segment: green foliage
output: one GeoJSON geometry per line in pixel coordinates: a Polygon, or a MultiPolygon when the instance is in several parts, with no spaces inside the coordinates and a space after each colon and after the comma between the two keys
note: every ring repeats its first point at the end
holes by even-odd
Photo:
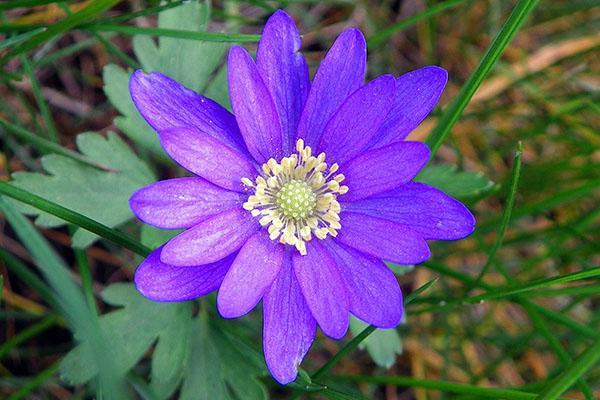
{"type": "MultiPolygon", "coordinates": [[[[49,175],[30,172],[17,172],[13,174],[13,185],[60,204],[111,227],[119,226],[133,217],[128,204],[129,198],[134,191],[154,181],[153,174],[144,162],[139,159],[116,134],[110,132],[106,138],[96,133],[83,133],[76,138],[79,151],[92,160],[107,167],[108,171],[86,165],[65,156],[52,154],[42,157],[42,165],[49,175]]],[[[36,223],[44,227],[54,227],[63,225],[65,221],[27,206],[19,205],[28,214],[37,216],[36,223]]],[[[87,246],[96,239],[95,235],[86,230],[78,229],[73,238],[73,246],[82,248],[87,246]]]]}
{"type": "MultiPolygon", "coordinates": [[[[396,356],[402,353],[402,345],[400,337],[396,329],[377,329],[371,334],[360,344],[359,348],[367,351],[375,363],[379,366],[388,369],[395,363],[396,356]]],[[[361,333],[369,325],[353,317],[350,318],[350,331],[355,336],[361,333]]]]}
{"type": "MultiPolygon", "coordinates": [[[[170,304],[153,302],[140,295],[131,284],[119,283],[107,287],[102,293],[102,298],[106,303],[120,308],[115,311],[107,313],[100,317],[100,328],[105,337],[110,338],[110,347],[116,361],[115,373],[123,377],[142,357],[151,345],[158,339],[160,345],[163,340],[170,344],[177,340],[173,336],[180,339],[182,334],[191,325],[191,304],[187,303],[170,304]]],[[[66,356],[61,365],[61,377],[72,384],[80,384],[88,381],[98,374],[98,365],[95,359],[91,343],[83,342],[66,356]]],[[[176,370],[177,362],[182,363],[185,355],[181,346],[179,353],[176,346],[172,346],[170,360],[173,364],[172,368],[176,370]]],[[[170,374],[166,374],[168,379],[172,378],[170,374]]]]}
{"type": "Polygon", "coordinates": [[[494,183],[491,181],[480,172],[469,172],[457,171],[456,167],[452,165],[432,165],[423,169],[419,175],[414,180],[433,186],[458,199],[467,199],[480,197],[490,192],[494,187],[494,183]]]}
{"type": "MultiPolygon", "coordinates": [[[[473,172],[463,172],[450,165],[430,165],[417,178],[469,203],[494,195],[477,205],[477,232],[459,244],[435,244],[434,258],[417,268],[432,280],[406,296],[407,317],[428,316],[402,329],[430,351],[423,354],[427,376],[414,379],[403,365],[396,376],[352,363],[353,349],[364,348],[382,368],[392,362],[401,348],[397,330],[383,331],[352,320],[352,338],[318,368],[333,342],[324,350],[317,342],[303,366],[308,370],[286,389],[306,398],[376,398],[393,386],[401,398],[413,388],[440,393],[440,398],[540,399],[575,398],[593,399],[600,381],[596,366],[600,360],[599,317],[594,307],[600,271],[595,265],[599,211],[596,206],[598,181],[593,155],[598,143],[595,124],[598,111],[591,50],[598,45],[591,30],[594,9],[590,1],[548,2],[534,11],[530,27],[510,43],[538,1],[488,2],[445,0],[428,3],[413,13],[405,7],[393,11],[387,2],[321,2],[317,8],[311,2],[219,2],[215,9],[219,25],[255,33],[273,9],[284,6],[300,26],[312,72],[335,27],[346,23],[347,15],[365,15],[361,23],[369,39],[369,76],[417,67],[415,59],[449,68],[451,81],[437,125],[428,141],[435,154],[450,133],[461,132],[453,147],[473,172]],[[511,152],[521,139],[525,147],[521,180],[513,163],[513,180],[507,172],[511,152]],[[541,356],[547,368],[547,377],[532,376],[528,354],[541,356]],[[471,99],[475,90],[500,90],[495,97],[471,99]],[[507,184],[507,197],[486,176],[507,184]],[[444,360],[443,368],[428,362],[429,353],[444,360]],[[406,47],[394,32],[416,39],[406,47]],[[524,383],[513,382],[505,367],[519,375],[524,383]],[[463,349],[477,348],[476,361],[463,349]],[[371,375],[343,375],[347,370],[371,375]],[[500,57],[510,45],[510,55],[500,57]]],[[[0,379],[0,397],[9,392],[10,399],[46,396],[64,353],[44,344],[57,331],[69,329],[77,346],[62,365],[68,375],[90,384],[72,389],[72,396],[117,399],[133,398],[133,390],[126,394],[123,383],[129,383],[143,399],[261,399],[267,397],[259,376],[269,381],[261,355],[239,341],[246,332],[257,343],[261,322],[255,313],[238,323],[221,320],[214,310],[214,297],[181,305],[152,303],[140,297],[129,283],[110,286],[102,294],[109,305],[100,318],[95,314],[93,289],[104,285],[115,270],[99,273],[96,252],[75,252],[77,262],[94,261],[79,271],[88,302],[73,278],[75,272],[17,210],[36,215],[41,226],[62,226],[67,220],[115,243],[110,252],[122,260],[128,260],[128,249],[143,257],[150,249],[114,228],[107,218],[120,215],[115,227],[130,219],[127,193],[154,180],[151,172],[117,137],[92,134],[102,150],[94,158],[44,138],[54,124],[61,140],[65,126],[111,125],[99,98],[76,99],[97,111],[83,117],[70,115],[47,94],[52,90],[72,94],[56,84],[66,76],[84,90],[94,78],[76,62],[94,46],[93,64],[98,69],[106,58],[131,66],[141,65],[146,71],[161,71],[227,106],[226,69],[222,65],[226,42],[255,42],[259,35],[205,32],[209,9],[204,2],[142,2],[138,12],[123,6],[102,17],[112,0],[98,0],[64,18],[42,8],[49,0],[22,0],[0,3],[3,14],[2,64],[10,60],[3,74],[0,169],[37,167],[31,153],[56,153],[42,160],[47,174],[15,174],[15,182],[23,181],[25,191],[0,181],[0,218],[9,223],[7,246],[0,248],[0,259],[9,271],[4,287],[52,311],[38,318],[26,310],[0,310],[2,322],[18,319],[17,332],[0,346],[4,374],[0,379]],[[33,367],[24,377],[13,377],[13,353],[33,367]],[[153,23],[156,12],[173,7],[159,16],[159,28],[138,24],[143,16],[153,23]],[[122,39],[133,35],[135,62],[122,39]],[[69,46],[71,30],[89,36],[69,46]],[[122,149],[129,166],[114,161],[116,149],[122,149]],[[42,19],[30,24],[16,19],[28,13],[42,19]],[[28,257],[11,240],[18,239],[32,257],[28,257]],[[9,196],[44,212],[8,200],[9,196]]],[[[115,122],[147,159],[166,158],[154,133],[138,114],[128,94],[130,71],[113,64],[104,67],[105,93],[121,114],[115,122]]],[[[142,226],[141,241],[153,249],[179,232],[142,226]]],[[[389,265],[397,275],[411,274],[412,266],[389,265]]],[[[80,246],[93,239],[81,229],[75,239],[80,246]]],[[[8,296],[1,299],[4,307],[15,307],[8,296]]],[[[119,267],[130,271],[135,265],[133,261],[119,267]]],[[[405,283],[413,279],[408,275],[399,278],[405,283]]]]}
{"type": "Polygon", "coordinates": [[[201,313],[195,321],[193,326],[194,334],[191,339],[189,351],[189,358],[184,371],[184,381],[182,386],[180,399],[185,400],[239,399],[258,400],[267,398],[266,390],[262,383],[257,379],[257,375],[264,373],[264,364],[253,350],[237,339],[227,333],[224,326],[214,326],[207,313],[201,313]]]}
{"type": "MultiPolygon", "coordinates": [[[[223,330],[213,326],[207,313],[202,313],[196,318],[192,318],[192,303],[159,303],[148,300],[141,296],[131,284],[119,283],[107,287],[102,294],[104,301],[119,308],[100,317],[100,326],[103,334],[111,339],[110,346],[116,362],[116,375],[124,377],[141,359],[153,343],[157,342],[152,358],[150,388],[156,397],[162,399],[167,398],[182,384],[180,399],[262,399],[266,398],[265,388],[255,377],[265,369],[257,360],[255,352],[223,330]]],[[[61,363],[61,377],[72,384],[82,384],[92,379],[99,371],[90,343],[84,342],[69,353],[61,363]]]]}
{"type": "Polygon", "coordinates": [[[150,225],[144,224],[141,229],[140,237],[143,244],[153,249],[159,247],[182,231],[180,230],[165,230],[156,228],[150,225]]]}
{"type": "Polygon", "coordinates": [[[52,289],[53,302],[56,306],[56,310],[65,318],[76,340],[86,343],[88,351],[88,357],[100,372],[98,376],[98,389],[111,398],[118,399],[122,398],[122,387],[120,377],[115,373],[116,363],[116,358],[108,339],[102,332],[96,315],[91,313],[90,309],[81,290],[72,280],[69,269],[44,238],[14,206],[4,198],[0,197],[0,209],[16,233],[31,255],[36,265],[52,289]]]}
{"type": "MultiPolygon", "coordinates": [[[[199,92],[218,93],[222,95],[214,100],[227,100],[227,85],[223,79],[216,79],[209,86],[209,79],[219,65],[226,47],[223,43],[207,42],[163,37],[159,37],[158,46],[149,36],[135,36],[133,42],[134,51],[145,72],[157,71],[166,74],[189,88],[199,92]]],[[[164,152],[160,146],[157,135],[139,114],[131,99],[128,88],[131,71],[126,71],[113,64],[104,67],[103,76],[105,93],[111,102],[122,115],[115,119],[115,124],[138,145],[149,150],[158,157],[164,157],[164,152]]],[[[203,33],[206,29],[210,12],[210,8],[207,2],[190,2],[161,12],[158,19],[159,28],[185,30],[203,33]]],[[[227,75],[220,71],[217,76],[227,75]]]]}

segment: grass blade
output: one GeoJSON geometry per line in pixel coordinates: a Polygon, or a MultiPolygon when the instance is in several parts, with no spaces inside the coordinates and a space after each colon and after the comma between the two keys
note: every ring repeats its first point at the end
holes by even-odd
{"type": "Polygon", "coordinates": [[[467,81],[462,87],[458,95],[444,113],[427,139],[427,143],[431,149],[431,160],[459,118],[477,89],[479,87],[527,17],[535,7],[539,0],[520,0],[498,34],[495,38],[478,65],[467,81]]]}
{"type": "Polygon", "coordinates": [[[188,31],[173,29],[146,27],[141,27],[125,25],[94,24],[85,28],[92,32],[112,32],[130,35],[146,35],[186,39],[202,41],[215,42],[241,43],[250,42],[258,42],[261,35],[224,33],[216,32],[204,32],[188,31]]]}
{"type": "Polygon", "coordinates": [[[121,232],[91,219],[83,215],[61,206],[29,192],[13,186],[5,182],[0,182],[0,193],[32,206],[38,209],[49,213],[62,219],[85,229],[126,248],[142,256],[147,256],[151,250],[136,240],[121,232]]]}
{"type": "Polygon", "coordinates": [[[19,390],[11,395],[7,400],[18,400],[27,398],[28,395],[39,386],[43,384],[48,380],[58,371],[60,365],[60,361],[56,362],[36,376],[31,380],[27,383],[22,386],[19,390]]]}
{"type": "Polygon", "coordinates": [[[417,14],[407,18],[399,22],[379,31],[368,39],[368,47],[373,48],[382,44],[391,36],[395,33],[415,24],[420,21],[434,16],[442,12],[466,2],[466,0],[449,0],[436,4],[417,14]]]}
{"type": "Polygon", "coordinates": [[[23,330],[16,335],[5,342],[0,346],[0,360],[4,357],[14,348],[20,344],[41,333],[48,329],[57,323],[59,319],[57,315],[49,315],[42,320],[34,324],[23,330]]]}
{"type": "Polygon", "coordinates": [[[502,245],[506,229],[510,221],[515,200],[518,185],[521,171],[522,147],[522,143],[518,142],[517,148],[514,159],[509,189],[509,193],[506,201],[506,205],[503,213],[500,225],[495,242],[488,255],[487,260],[472,286],[468,287],[466,291],[470,291],[474,286],[478,286],[493,263],[496,255],[502,245]]]}
{"type": "Polygon", "coordinates": [[[114,373],[114,360],[109,342],[105,339],[100,327],[97,316],[90,311],[82,292],[71,278],[69,269],[55,251],[25,217],[16,210],[14,206],[0,196],[0,209],[18,237],[27,249],[38,267],[53,290],[59,306],[58,312],[62,314],[73,332],[74,336],[80,340],[87,339],[90,343],[101,372],[98,379],[98,388],[111,399],[121,399],[122,382],[114,373]]]}
{"type": "MultiPolygon", "coordinates": [[[[310,377],[313,379],[317,379],[325,374],[336,364],[350,352],[353,350],[372,333],[378,328],[371,324],[351,340],[325,364],[310,377]]],[[[437,278],[436,278],[429,281],[417,289],[406,298],[404,302],[405,306],[409,304],[419,295],[428,289],[437,282],[437,278]]]]}
{"type": "Polygon", "coordinates": [[[4,39],[0,44],[0,51],[22,42],[30,38],[43,31],[44,31],[44,27],[39,27],[23,33],[4,39]]]}
{"type": "Polygon", "coordinates": [[[56,143],[59,143],[59,135],[50,111],[43,94],[40,83],[36,76],[31,63],[26,56],[22,55],[21,57],[21,61],[25,75],[27,75],[31,84],[32,93],[37,104],[40,112],[44,121],[47,132],[46,133],[50,140],[56,143]]]}
{"type": "Polygon", "coordinates": [[[4,11],[16,8],[22,8],[38,6],[54,3],[59,0],[13,0],[11,1],[7,1],[3,3],[0,3],[0,11],[4,11]]]}
{"type": "Polygon", "coordinates": [[[40,152],[44,154],[51,153],[56,153],[80,162],[87,165],[106,171],[112,171],[112,169],[97,163],[84,156],[80,153],[70,150],[56,143],[50,141],[32,133],[25,129],[1,119],[0,120],[0,127],[9,132],[19,139],[32,145],[40,152]]]}
{"type": "Polygon", "coordinates": [[[417,387],[435,390],[450,393],[475,396],[477,398],[482,398],[520,400],[536,399],[537,394],[517,390],[509,389],[488,388],[474,385],[457,383],[438,380],[423,379],[419,379],[397,376],[373,376],[351,375],[342,375],[334,377],[337,379],[349,380],[357,382],[362,382],[380,384],[387,384],[406,387],[417,387]]]}
{"type": "Polygon", "coordinates": [[[565,370],[544,389],[536,399],[537,400],[553,400],[558,399],[561,394],[568,389],[584,374],[600,360],[600,338],[597,338],[595,342],[574,361],[572,365],[565,370]]]}
{"type": "Polygon", "coordinates": [[[4,65],[11,59],[16,56],[32,49],[54,37],[70,30],[85,22],[87,22],[120,2],[122,0],[95,0],[86,7],[56,23],[49,26],[44,31],[37,34],[13,49],[0,59],[0,66],[4,65]]]}

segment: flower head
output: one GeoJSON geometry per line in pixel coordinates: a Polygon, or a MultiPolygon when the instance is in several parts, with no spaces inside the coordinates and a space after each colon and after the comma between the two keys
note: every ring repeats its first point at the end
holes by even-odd
{"type": "Polygon", "coordinates": [[[263,342],[266,362],[274,378],[285,385],[295,379],[298,366],[313,342],[317,324],[330,338],[341,338],[347,331],[350,313],[366,322],[384,328],[396,327],[402,316],[402,296],[398,282],[382,260],[403,264],[419,264],[430,256],[426,240],[455,240],[469,235],[474,229],[474,217],[461,203],[434,188],[412,180],[429,159],[429,150],[425,144],[403,140],[435,106],[448,78],[443,68],[429,66],[398,77],[383,75],[365,84],[366,52],[364,36],[356,29],[345,30],[337,39],[322,62],[311,83],[305,59],[299,51],[302,42],[291,17],[279,10],[268,20],[259,44],[256,63],[242,47],[233,46],[228,57],[228,77],[233,114],[213,101],[185,88],[161,73],[134,72],[129,89],[138,111],[158,133],[163,148],[173,159],[196,176],[161,181],[137,191],[130,200],[132,210],[144,222],[165,229],[186,229],[154,252],[136,269],[135,284],[143,295],[157,301],[182,301],[198,297],[218,289],[217,304],[221,316],[232,318],[246,314],[262,300],[264,317],[263,342]]]}

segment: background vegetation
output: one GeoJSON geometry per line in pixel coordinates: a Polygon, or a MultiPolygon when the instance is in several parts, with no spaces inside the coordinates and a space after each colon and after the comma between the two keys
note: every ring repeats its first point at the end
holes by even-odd
{"type": "Polygon", "coordinates": [[[362,398],[393,399],[600,399],[600,270],[599,233],[600,167],[599,46],[600,8],[595,1],[408,0],[364,1],[263,0],[202,2],[9,0],[0,3],[0,271],[3,284],[0,309],[0,396],[12,399],[119,398],[165,399],[362,398]],[[478,217],[477,231],[469,239],[454,243],[434,243],[432,260],[418,267],[393,266],[406,295],[406,320],[398,330],[380,331],[352,321],[352,334],[336,343],[320,335],[302,366],[300,380],[286,388],[278,386],[266,372],[260,346],[261,312],[233,321],[222,321],[215,312],[214,297],[183,304],[158,304],[144,300],[129,283],[142,256],[168,238],[164,233],[135,222],[126,202],[133,190],[153,181],[182,174],[161,152],[154,133],[140,118],[130,102],[126,83],[133,68],[158,70],[227,105],[224,57],[230,42],[244,43],[253,50],[265,19],[278,7],[293,15],[303,36],[305,52],[312,72],[337,34],[348,26],[360,26],[369,40],[369,76],[388,72],[398,74],[432,63],[448,69],[451,79],[438,108],[410,138],[427,141],[437,154],[419,179],[437,185],[467,203],[478,217]]]}

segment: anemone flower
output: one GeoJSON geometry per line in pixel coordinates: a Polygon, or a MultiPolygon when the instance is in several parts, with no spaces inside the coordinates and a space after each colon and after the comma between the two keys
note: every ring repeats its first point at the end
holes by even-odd
{"type": "Polygon", "coordinates": [[[476,221],[464,205],[439,190],[412,180],[431,156],[426,144],[404,140],[434,107],[446,83],[448,73],[436,66],[424,67],[401,76],[383,75],[365,83],[366,43],[360,30],[348,29],[341,33],[325,56],[311,83],[305,57],[299,52],[302,40],[290,16],[279,10],[266,23],[258,46],[256,62],[243,47],[233,46],[228,55],[228,81],[233,114],[215,102],[188,89],[163,74],[135,71],[130,80],[130,93],[139,112],[158,134],[163,148],[178,163],[196,176],[160,181],[137,191],[129,202],[137,218],[158,228],[186,230],[151,253],[135,272],[135,285],[144,296],[155,301],[183,301],[203,296],[218,289],[217,309],[224,318],[237,318],[249,312],[262,300],[264,357],[272,376],[283,385],[296,379],[297,368],[314,341],[317,324],[325,335],[338,340],[346,334],[350,313],[365,322],[385,329],[397,326],[403,313],[401,288],[384,261],[406,265],[421,263],[431,255],[426,240],[457,240],[472,233],[476,221]]]}

